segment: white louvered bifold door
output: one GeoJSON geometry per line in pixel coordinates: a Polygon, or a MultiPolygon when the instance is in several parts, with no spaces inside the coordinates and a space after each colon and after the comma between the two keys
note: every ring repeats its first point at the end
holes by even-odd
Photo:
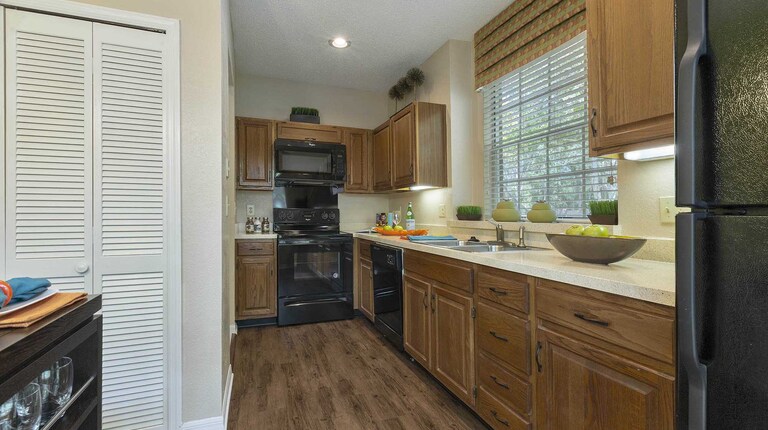
{"type": "Polygon", "coordinates": [[[6,100],[6,277],[26,276],[51,278],[55,285],[65,289],[84,289],[92,292],[92,224],[92,26],[90,22],[13,10],[6,10],[6,78],[5,82],[6,100]]]}
{"type": "Polygon", "coordinates": [[[99,24],[94,24],[94,214],[95,218],[94,277],[103,294],[104,326],[103,374],[103,429],[166,429],[167,346],[166,313],[168,276],[167,269],[167,214],[165,202],[168,184],[166,163],[169,140],[166,125],[168,108],[167,49],[165,34],[99,24]]]}

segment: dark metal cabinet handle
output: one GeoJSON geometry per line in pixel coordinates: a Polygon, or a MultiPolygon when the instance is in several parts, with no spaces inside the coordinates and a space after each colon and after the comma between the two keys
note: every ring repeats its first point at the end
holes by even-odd
{"type": "Polygon", "coordinates": [[[590,323],[601,326],[606,327],[610,326],[610,322],[601,320],[593,316],[580,312],[575,312],[574,315],[575,317],[590,323]]]}
{"type": "Polygon", "coordinates": [[[535,354],[535,359],[537,367],[537,372],[541,373],[543,367],[541,363],[540,355],[541,355],[542,346],[541,342],[537,342],[535,354]]]}
{"type": "Polygon", "coordinates": [[[428,299],[426,294],[423,298],[423,305],[426,310],[428,307],[428,299]]]}
{"type": "Polygon", "coordinates": [[[509,294],[508,293],[507,291],[502,289],[498,289],[494,287],[491,287],[489,290],[494,293],[501,296],[505,296],[509,294]]]}
{"type": "Polygon", "coordinates": [[[495,383],[503,388],[508,389],[509,389],[509,385],[505,383],[500,381],[495,375],[491,375],[490,377],[495,383]]]}
{"type": "Polygon", "coordinates": [[[435,309],[436,295],[433,293],[431,297],[432,314],[433,313],[435,313],[435,309]]]}
{"type": "Polygon", "coordinates": [[[509,427],[509,422],[508,420],[499,418],[498,413],[497,411],[493,410],[491,410],[491,412],[495,420],[504,425],[508,427],[509,427]]]}
{"type": "Polygon", "coordinates": [[[598,131],[596,126],[597,110],[596,108],[593,108],[590,120],[590,126],[592,133],[593,137],[597,136],[598,131]]]}
{"type": "Polygon", "coordinates": [[[490,334],[496,338],[505,342],[507,342],[510,340],[506,337],[502,336],[498,334],[494,331],[489,331],[490,334]]]}
{"type": "Polygon", "coordinates": [[[264,249],[260,247],[249,247],[251,248],[247,248],[251,251],[260,251],[264,249]]]}

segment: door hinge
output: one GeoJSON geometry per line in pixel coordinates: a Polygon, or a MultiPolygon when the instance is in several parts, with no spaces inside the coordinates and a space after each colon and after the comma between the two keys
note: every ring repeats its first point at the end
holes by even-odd
{"type": "Polygon", "coordinates": [[[472,394],[474,399],[478,398],[477,397],[477,386],[474,386],[472,390],[472,394]]]}
{"type": "Polygon", "coordinates": [[[474,305],[471,309],[471,318],[476,318],[477,313],[476,308],[474,305]]]}

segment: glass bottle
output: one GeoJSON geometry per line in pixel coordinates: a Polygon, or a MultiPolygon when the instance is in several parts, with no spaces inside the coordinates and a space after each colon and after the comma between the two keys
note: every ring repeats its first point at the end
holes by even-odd
{"type": "Polygon", "coordinates": [[[405,218],[406,230],[415,230],[416,228],[416,222],[413,210],[412,203],[413,202],[409,202],[408,204],[405,218]]]}

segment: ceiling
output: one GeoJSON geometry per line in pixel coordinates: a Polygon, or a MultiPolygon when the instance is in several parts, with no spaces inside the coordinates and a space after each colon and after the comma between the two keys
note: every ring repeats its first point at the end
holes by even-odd
{"type": "Polygon", "coordinates": [[[231,0],[231,16],[233,25],[236,69],[239,73],[341,87],[385,92],[410,68],[421,64],[449,39],[472,40],[473,33],[510,4],[511,0],[287,0],[231,0]],[[345,49],[337,49],[330,46],[328,40],[341,35],[351,41],[351,46],[345,49]]]}

